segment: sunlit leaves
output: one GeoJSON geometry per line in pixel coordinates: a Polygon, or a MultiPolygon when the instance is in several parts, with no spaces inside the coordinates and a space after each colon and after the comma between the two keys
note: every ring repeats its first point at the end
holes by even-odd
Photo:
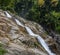
{"type": "Polygon", "coordinates": [[[38,0],[38,5],[40,6],[44,5],[45,1],[43,0],[38,0]]]}

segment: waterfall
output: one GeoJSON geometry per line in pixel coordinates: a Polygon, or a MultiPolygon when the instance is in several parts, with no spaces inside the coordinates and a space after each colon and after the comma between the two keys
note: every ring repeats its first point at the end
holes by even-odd
{"type": "MultiPolygon", "coordinates": [[[[42,37],[37,34],[34,34],[32,30],[28,27],[23,25],[18,19],[15,19],[16,23],[21,26],[26,28],[26,29],[29,34],[30,35],[31,35],[37,38],[38,41],[48,53],[50,55],[54,55],[56,54],[52,53],[48,46],[42,37]]],[[[7,17],[11,18],[12,17],[9,13],[5,11],[5,12],[7,16],[7,17]]]]}
{"type": "MultiPolygon", "coordinates": [[[[16,23],[21,26],[24,27],[24,25],[17,19],[15,19],[16,23]]],[[[5,13],[8,18],[12,18],[12,17],[6,10],[5,13]]]]}
{"type": "Polygon", "coordinates": [[[56,54],[52,53],[48,46],[45,42],[43,38],[40,38],[42,37],[38,35],[37,38],[39,42],[44,48],[48,53],[50,55],[54,55],[56,54]]]}
{"type": "Polygon", "coordinates": [[[26,29],[29,34],[36,37],[37,38],[39,42],[44,48],[48,53],[50,55],[54,55],[56,54],[52,53],[48,46],[45,42],[43,38],[40,38],[42,37],[38,35],[33,33],[33,32],[29,27],[25,26],[26,29]]]}
{"type": "Polygon", "coordinates": [[[36,34],[34,34],[30,28],[26,26],[25,27],[26,29],[29,34],[33,36],[36,36],[36,34]]]}
{"type": "Polygon", "coordinates": [[[16,23],[21,26],[24,27],[24,25],[17,19],[15,19],[16,23]]]}
{"type": "Polygon", "coordinates": [[[8,18],[12,18],[12,17],[6,10],[5,13],[8,18]]]}

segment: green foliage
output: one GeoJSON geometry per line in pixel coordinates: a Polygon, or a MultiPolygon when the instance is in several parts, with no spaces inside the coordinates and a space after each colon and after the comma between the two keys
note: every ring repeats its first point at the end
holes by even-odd
{"type": "Polygon", "coordinates": [[[0,42],[0,55],[4,55],[7,51],[1,46],[3,46],[0,42]]]}
{"type": "Polygon", "coordinates": [[[44,28],[53,29],[51,30],[55,31],[59,33],[60,27],[60,0],[0,0],[0,8],[5,9],[3,10],[8,10],[12,12],[15,12],[19,15],[26,18],[27,19],[35,21],[42,25],[44,28]]]}
{"type": "Polygon", "coordinates": [[[26,13],[26,18],[30,20],[32,20],[38,22],[40,18],[39,15],[40,17],[40,11],[39,13],[38,6],[37,8],[35,4],[31,9],[30,8],[27,15],[26,13]]]}
{"type": "Polygon", "coordinates": [[[60,32],[60,12],[52,11],[51,14],[56,18],[52,19],[54,20],[55,27],[55,31],[60,32]]]}
{"type": "Polygon", "coordinates": [[[4,9],[5,10],[6,9],[10,2],[10,0],[0,0],[0,8],[4,9]]]}
{"type": "Polygon", "coordinates": [[[59,33],[60,33],[60,26],[59,24],[56,28],[56,32],[59,33]]]}

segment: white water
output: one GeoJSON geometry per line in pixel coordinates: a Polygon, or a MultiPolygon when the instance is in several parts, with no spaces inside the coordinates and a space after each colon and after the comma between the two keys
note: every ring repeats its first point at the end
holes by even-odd
{"type": "MultiPolygon", "coordinates": [[[[22,25],[22,23],[17,19],[15,19],[16,23],[21,26],[24,27],[24,25],[22,25]]],[[[12,17],[6,10],[5,13],[8,18],[12,18],[12,17]]]]}
{"type": "Polygon", "coordinates": [[[38,36],[37,38],[39,42],[44,48],[48,53],[50,55],[54,55],[56,54],[52,53],[48,46],[45,42],[43,38],[40,37],[42,36],[38,36]]]}
{"type": "Polygon", "coordinates": [[[25,26],[26,29],[29,34],[33,36],[36,36],[29,27],[25,26]]]}
{"type": "MultiPolygon", "coordinates": [[[[48,46],[45,42],[43,38],[42,37],[38,35],[33,33],[33,32],[29,27],[25,26],[26,29],[29,34],[36,37],[37,38],[39,42],[44,48],[48,53],[50,55],[54,55],[56,54],[52,53],[48,46]]],[[[19,20],[15,19],[16,23],[21,26],[24,27],[24,25],[22,25],[22,24],[19,20]]],[[[12,17],[9,13],[5,11],[5,12],[7,16],[7,17],[11,18],[12,17]]]]}
{"type": "Polygon", "coordinates": [[[38,35],[33,33],[31,29],[30,28],[25,26],[26,29],[29,34],[36,37],[37,38],[39,42],[44,48],[48,53],[50,55],[54,55],[56,54],[52,53],[48,46],[45,42],[43,38],[40,38],[42,37],[38,35]]]}
{"type": "Polygon", "coordinates": [[[6,10],[5,13],[8,18],[12,18],[12,17],[6,10]]]}
{"type": "Polygon", "coordinates": [[[16,23],[21,26],[24,27],[24,25],[17,19],[15,19],[16,23]]]}

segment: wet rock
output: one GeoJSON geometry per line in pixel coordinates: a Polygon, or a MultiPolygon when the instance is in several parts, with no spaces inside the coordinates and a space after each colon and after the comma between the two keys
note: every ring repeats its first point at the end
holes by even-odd
{"type": "Polygon", "coordinates": [[[38,43],[36,39],[36,38],[31,37],[27,36],[29,37],[20,37],[19,40],[26,45],[30,47],[38,47],[39,44],[38,43]],[[34,41],[33,42],[33,40],[34,40],[34,41]]]}
{"type": "MultiPolygon", "coordinates": [[[[48,55],[48,54],[42,46],[42,45],[38,43],[37,39],[33,36],[29,35],[25,28],[25,26],[27,26],[36,34],[41,35],[43,39],[44,39],[47,44],[48,42],[48,45],[51,46],[54,44],[50,45],[49,45],[50,43],[51,42],[51,43],[55,41],[52,41],[54,39],[50,38],[49,37],[46,33],[44,29],[38,24],[34,22],[29,21],[17,16],[15,18],[15,16],[11,18],[13,19],[9,19],[8,16],[7,18],[3,11],[0,11],[0,42],[4,44],[6,44],[7,47],[4,48],[8,51],[5,55],[48,55]],[[15,19],[19,19],[17,20],[21,21],[22,24],[23,22],[24,27],[20,26],[16,23],[15,19]],[[1,14],[2,14],[2,15],[1,16],[1,14]]],[[[11,14],[12,16],[14,15],[12,14],[11,14]]],[[[53,49],[53,48],[52,47],[52,49],[53,49]]]]}

